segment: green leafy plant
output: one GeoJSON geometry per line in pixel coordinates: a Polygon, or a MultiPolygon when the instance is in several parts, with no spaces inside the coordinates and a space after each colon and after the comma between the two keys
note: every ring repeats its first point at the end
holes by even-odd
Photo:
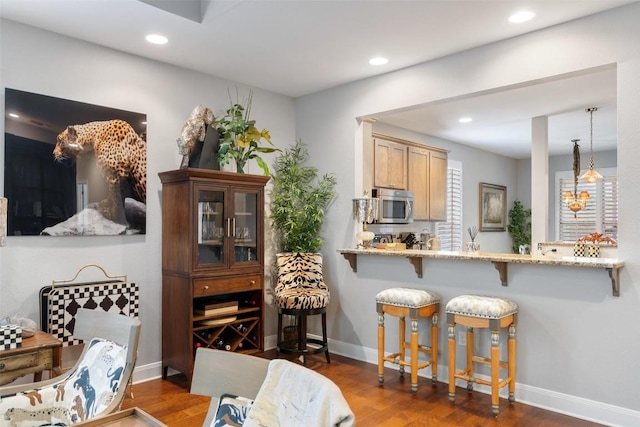
{"type": "Polygon", "coordinates": [[[519,200],[515,200],[513,206],[508,213],[509,222],[508,227],[508,231],[511,235],[513,243],[512,246],[513,253],[519,253],[519,247],[526,244],[531,245],[531,224],[530,220],[531,216],[531,209],[525,209],[519,200]]]}
{"type": "Polygon", "coordinates": [[[320,234],[327,210],[336,196],[335,186],[337,182],[334,174],[326,174],[319,178],[317,168],[304,165],[308,159],[308,148],[299,140],[278,156],[274,164],[274,172],[272,176],[273,187],[271,193],[271,218],[276,234],[276,239],[282,251],[287,252],[318,252],[324,241],[320,234]]]}
{"type": "Polygon", "coordinates": [[[250,115],[252,99],[252,92],[250,92],[245,104],[235,103],[226,111],[226,115],[217,121],[216,126],[219,137],[218,161],[221,166],[228,164],[232,158],[236,162],[237,173],[244,173],[245,164],[253,158],[266,175],[270,174],[268,165],[257,153],[271,153],[277,151],[281,151],[276,148],[260,146],[262,139],[272,145],[269,131],[265,129],[259,131],[255,124],[255,120],[250,120],[250,115]]]}

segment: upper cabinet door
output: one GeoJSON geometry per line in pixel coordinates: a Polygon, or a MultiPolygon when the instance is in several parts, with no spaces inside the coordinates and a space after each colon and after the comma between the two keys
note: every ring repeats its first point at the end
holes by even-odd
{"type": "Polygon", "coordinates": [[[251,262],[256,263],[261,259],[259,251],[260,249],[258,236],[261,232],[258,221],[258,204],[259,198],[256,192],[235,191],[234,196],[234,210],[232,220],[234,249],[233,254],[233,263],[244,263],[251,262]]]}
{"type": "Polygon", "coordinates": [[[405,145],[382,139],[374,138],[374,186],[377,188],[407,189],[407,146],[405,145]]]}
{"type": "Polygon", "coordinates": [[[439,221],[446,220],[447,174],[447,153],[418,147],[410,146],[408,157],[408,189],[414,193],[414,220],[422,220],[439,221]]]}
{"type": "Polygon", "coordinates": [[[196,218],[197,265],[200,266],[224,266],[227,262],[226,256],[227,236],[230,231],[225,210],[226,205],[225,200],[225,191],[221,190],[215,190],[205,187],[198,187],[196,191],[197,203],[197,207],[194,211],[196,218]]]}

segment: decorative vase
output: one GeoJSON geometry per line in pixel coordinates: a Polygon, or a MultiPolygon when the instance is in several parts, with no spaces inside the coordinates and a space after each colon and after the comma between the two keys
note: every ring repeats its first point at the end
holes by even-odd
{"type": "Polygon", "coordinates": [[[590,244],[589,246],[588,244],[587,250],[588,256],[592,258],[596,258],[600,256],[600,247],[596,244],[590,244]]]}
{"type": "Polygon", "coordinates": [[[577,257],[584,257],[585,255],[585,245],[582,243],[578,243],[574,244],[574,256],[577,257]]]}

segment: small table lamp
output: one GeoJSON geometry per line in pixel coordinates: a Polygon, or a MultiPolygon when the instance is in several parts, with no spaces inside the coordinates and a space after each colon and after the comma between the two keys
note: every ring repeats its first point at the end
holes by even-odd
{"type": "Polygon", "coordinates": [[[358,243],[357,247],[370,248],[371,246],[371,242],[375,236],[373,232],[367,231],[367,223],[371,223],[378,217],[378,205],[379,199],[368,197],[366,190],[362,198],[353,198],[353,209],[354,219],[363,225],[363,230],[357,233],[356,238],[363,243],[358,243]]]}

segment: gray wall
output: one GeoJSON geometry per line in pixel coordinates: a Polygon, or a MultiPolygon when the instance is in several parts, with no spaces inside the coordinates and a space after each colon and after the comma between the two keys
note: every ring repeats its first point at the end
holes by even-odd
{"type": "MultiPolygon", "coordinates": [[[[314,163],[324,170],[338,173],[340,198],[330,212],[325,233],[328,239],[324,249],[327,280],[332,287],[330,337],[335,341],[334,350],[374,362],[376,344],[375,293],[391,286],[427,287],[441,294],[445,301],[463,293],[488,293],[514,299],[520,304],[518,343],[518,395],[521,400],[613,424],[634,425],[640,423],[640,401],[635,391],[640,375],[633,367],[640,355],[640,341],[636,339],[640,322],[640,262],[636,255],[640,250],[640,230],[635,214],[640,208],[640,197],[634,187],[640,178],[637,160],[640,156],[640,147],[637,143],[640,90],[640,29],[637,25],[640,14],[640,4],[626,7],[380,76],[344,85],[297,99],[297,134],[312,145],[314,163]],[[351,197],[362,193],[362,140],[358,117],[373,117],[377,113],[578,71],[617,62],[618,100],[618,173],[620,183],[620,235],[619,256],[626,262],[621,274],[621,297],[612,297],[610,279],[604,270],[565,267],[509,266],[509,287],[500,287],[497,273],[491,264],[468,261],[424,262],[425,277],[419,280],[407,259],[358,256],[357,274],[336,250],[354,246],[350,206],[351,197]]],[[[500,178],[497,171],[488,168],[475,177],[479,180],[491,182],[500,178]]],[[[520,191],[526,184],[515,177],[516,165],[509,161],[512,182],[520,191]]],[[[446,356],[444,332],[441,336],[441,356],[446,356]]]]}

